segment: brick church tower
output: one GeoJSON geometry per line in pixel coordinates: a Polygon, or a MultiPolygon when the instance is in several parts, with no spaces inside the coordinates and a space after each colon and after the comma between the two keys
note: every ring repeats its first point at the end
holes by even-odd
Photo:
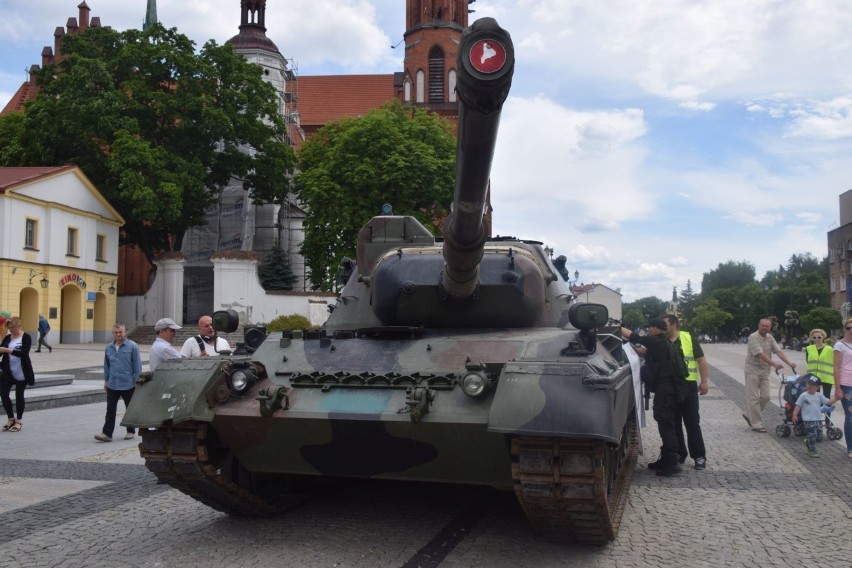
{"type": "Polygon", "coordinates": [[[468,4],[473,0],[407,0],[406,17],[406,30],[404,34],[405,48],[402,97],[403,101],[425,106],[454,123],[458,114],[455,90],[456,76],[456,60],[459,40],[462,32],[468,24],[468,4]]]}

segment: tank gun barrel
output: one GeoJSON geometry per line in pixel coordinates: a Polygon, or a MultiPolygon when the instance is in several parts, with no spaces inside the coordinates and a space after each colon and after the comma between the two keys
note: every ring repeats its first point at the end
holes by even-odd
{"type": "Polygon", "coordinates": [[[501,110],[509,92],[514,68],[514,50],[510,35],[492,18],[482,18],[464,31],[460,40],[457,62],[457,92],[459,100],[459,108],[456,177],[452,209],[445,225],[443,252],[445,266],[442,278],[443,287],[451,296],[463,298],[472,295],[477,285],[479,267],[486,238],[483,215],[501,110]]]}

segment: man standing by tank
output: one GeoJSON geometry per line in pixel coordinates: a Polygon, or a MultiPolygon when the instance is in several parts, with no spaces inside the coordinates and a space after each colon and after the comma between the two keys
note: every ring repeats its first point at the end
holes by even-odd
{"type": "MultiPolygon", "coordinates": [[[[110,442],[114,431],[118,400],[123,399],[126,409],[129,404],[135,390],[135,381],[142,369],[141,359],[138,345],[133,341],[127,338],[125,325],[121,323],[115,323],[112,331],[114,340],[106,346],[104,361],[104,389],[107,395],[107,408],[105,422],[101,433],[95,435],[96,439],[103,442],[110,442]]],[[[125,440],[133,439],[135,433],[134,428],[128,426],[125,440]]]]}
{"type": "Polygon", "coordinates": [[[179,359],[183,357],[181,353],[173,348],[171,344],[175,336],[176,330],[181,329],[171,318],[162,318],[155,323],[155,330],[157,336],[149,352],[149,369],[154,372],[161,362],[173,359],[179,359]]]}
{"type": "Polygon", "coordinates": [[[682,361],[677,361],[674,355],[674,348],[666,338],[666,322],[658,319],[648,322],[648,336],[640,336],[626,328],[622,328],[622,335],[631,342],[647,348],[646,362],[650,364],[654,380],[653,416],[657,423],[662,444],[660,460],[649,465],[649,469],[655,469],[659,476],[672,476],[682,471],[678,463],[678,441],[676,431],[678,411],[678,399],[682,400],[684,387],[677,383],[683,383],[686,372],[682,361]],[[683,367],[683,371],[678,371],[678,366],[683,367]]]}
{"type": "Polygon", "coordinates": [[[41,352],[42,345],[43,346],[47,347],[52,354],[52,348],[46,341],[46,335],[50,332],[50,327],[49,323],[43,314],[39,314],[38,331],[39,335],[38,344],[38,349],[34,352],[41,352]]]}
{"type": "Polygon", "coordinates": [[[680,457],[685,456],[686,448],[694,461],[694,469],[701,470],[706,469],[706,452],[700,424],[699,405],[699,395],[706,395],[709,389],[708,380],[708,366],[702,349],[696,338],[693,338],[689,332],[679,330],[679,319],[674,314],[666,314],[662,318],[667,324],[666,336],[674,345],[678,353],[682,355],[689,374],[686,378],[687,390],[685,399],[679,406],[679,417],[676,430],[678,436],[680,457]],[[684,436],[681,421],[686,430],[686,444],[684,444],[684,436]]]}
{"type": "Polygon", "coordinates": [[[188,338],[184,343],[181,349],[181,353],[183,357],[194,357],[215,355],[222,351],[230,351],[230,346],[226,340],[217,336],[213,324],[213,319],[209,316],[205,315],[200,318],[198,322],[199,335],[188,338]]]}
{"type": "Polygon", "coordinates": [[[769,373],[771,368],[781,369],[783,365],[771,359],[774,353],[795,372],[795,366],[779,348],[773,336],[769,333],[771,329],[771,323],[769,319],[761,319],[757,331],[748,336],[747,353],[745,364],[745,385],[747,401],[747,410],[743,417],[749,425],[753,431],[765,433],[766,429],[763,423],[762,413],[770,398],[769,385],[769,373]]]}

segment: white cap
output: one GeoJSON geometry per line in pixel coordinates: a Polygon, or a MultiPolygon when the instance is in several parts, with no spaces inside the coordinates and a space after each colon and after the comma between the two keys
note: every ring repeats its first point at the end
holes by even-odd
{"type": "Polygon", "coordinates": [[[160,331],[164,329],[168,328],[176,330],[181,329],[181,326],[177,325],[171,318],[164,318],[157,321],[155,325],[155,331],[160,331]]]}

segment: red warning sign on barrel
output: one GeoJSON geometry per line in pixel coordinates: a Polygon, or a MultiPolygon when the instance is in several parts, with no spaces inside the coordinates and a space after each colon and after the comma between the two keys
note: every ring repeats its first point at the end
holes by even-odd
{"type": "Polygon", "coordinates": [[[482,73],[493,73],[501,69],[506,62],[506,53],[504,47],[497,41],[490,39],[483,39],[474,44],[469,53],[470,61],[474,69],[482,73]]]}

